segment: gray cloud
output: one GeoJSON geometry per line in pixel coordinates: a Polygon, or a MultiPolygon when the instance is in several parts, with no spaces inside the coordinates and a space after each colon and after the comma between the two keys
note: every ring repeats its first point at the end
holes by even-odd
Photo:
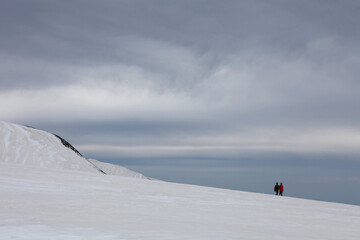
{"type": "MultiPolygon", "coordinates": [[[[66,66],[93,66],[117,64],[129,64],[159,72],[160,63],[164,69],[173,62],[172,56],[164,55],[164,51],[169,52],[176,46],[180,52],[187,51],[199,58],[206,56],[205,72],[217,65],[221,65],[228,55],[234,52],[247,53],[249,48],[260,52],[249,52],[256,55],[268,54],[261,51],[275,50],[270,56],[288,52],[300,54],[305,51],[308,44],[319,39],[337,37],[341,38],[340,44],[357,45],[359,34],[353,31],[357,25],[356,3],[349,1],[345,4],[334,1],[328,2],[325,8],[322,1],[303,2],[300,4],[295,1],[278,2],[256,1],[225,1],[220,4],[216,1],[182,1],[177,3],[165,1],[105,1],[101,5],[94,1],[65,1],[59,2],[29,1],[5,1],[1,11],[1,28],[2,36],[0,44],[2,56],[13,64],[25,58],[29,62],[47,63],[45,67],[52,63],[59,70],[47,73],[47,81],[43,81],[44,75],[30,81],[34,84],[55,84],[60,82],[49,77],[61,74],[66,66]],[[159,50],[160,45],[169,46],[159,50]],[[167,59],[158,59],[162,56],[167,59]]],[[[17,66],[30,75],[39,72],[39,67],[35,64],[31,65],[20,62],[17,66]]],[[[11,82],[21,81],[22,76],[9,73],[5,87],[11,82]]],[[[70,76],[62,78],[62,82],[75,81],[70,76]]],[[[201,75],[194,74],[193,79],[201,78],[201,75]]],[[[166,76],[172,80],[171,74],[165,72],[166,76]]],[[[199,65],[198,61],[188,64],[199,65]]],[[[179,69],[177,76],[182,73],[179,69]]]]}

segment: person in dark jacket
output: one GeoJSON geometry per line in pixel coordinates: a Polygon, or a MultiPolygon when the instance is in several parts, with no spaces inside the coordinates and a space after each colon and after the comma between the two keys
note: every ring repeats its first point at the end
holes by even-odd
{"type": "Polygon", "coordinates": [[[282,196],[283,195],[284,187],[282,183],[281,182],[279,188],[280,196],[282,196]]]}
{"type": "Polygon", "coordinates": [[[279,186],[277,181],[276,184],[274,187],[274,191],[277,196],[279,193],[279,186]]]}

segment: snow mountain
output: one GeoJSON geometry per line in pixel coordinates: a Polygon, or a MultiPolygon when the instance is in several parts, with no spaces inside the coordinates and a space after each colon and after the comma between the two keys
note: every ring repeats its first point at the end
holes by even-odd
{"type": "Polygon", "coordinates": [[[40,130],[30,127],[0,121],[0,161],[11,163],[21,164],[26,166],[61,169],[84,171],[104,174],[117,175],[146,179],[146,177],[139,173],[134,172],[121,166],[105,163],[92,159],[87,159],[82,156],[80,152],[76,150],[73,146],[64,139],[59,136],[40,130]]]}
{"type": "Polygon", "coordinates": [[[84,158],[76,151],[65,140],[43,131],[10,123],[0,122],[0,240],[18,239],[25,240],[183,240],[290,240],[358,240],[360,235],[360,206],[342,204],[275,196],[271,194],[262,194],[148,180],[142,175],[118,166],[84,158]]]}

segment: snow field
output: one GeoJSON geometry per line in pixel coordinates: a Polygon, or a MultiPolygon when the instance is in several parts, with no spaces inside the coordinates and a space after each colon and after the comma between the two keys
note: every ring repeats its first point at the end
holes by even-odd
{"type": "Polygon", "coordinates": [[[31,168],[16,164],[0,163],[0,190],[1,194],[0,211],[0,239],[155,239],[293,239],[358,239],[360,222],[360,207],[350,205],[322,202],[227,190],[139,179],[117,176],[102,175],[86,172],[67,170],[31,168]]]}

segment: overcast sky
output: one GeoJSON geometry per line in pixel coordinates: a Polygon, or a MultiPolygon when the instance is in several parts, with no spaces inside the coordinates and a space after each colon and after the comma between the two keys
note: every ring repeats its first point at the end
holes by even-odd
{"type": "Polygon", "coordinates": [[[63,0],[2,0],[0,10],[0,120],[31,126],[58,134],[70,142],[87,157],[124,165],[148,175],[166,180],[258,192],[271,193],[274,181],[284,181],[288,195],[323,200],[360,204],[360,80],[360,2],[355,0],[271,0],[141,0],[63,0]]]}

